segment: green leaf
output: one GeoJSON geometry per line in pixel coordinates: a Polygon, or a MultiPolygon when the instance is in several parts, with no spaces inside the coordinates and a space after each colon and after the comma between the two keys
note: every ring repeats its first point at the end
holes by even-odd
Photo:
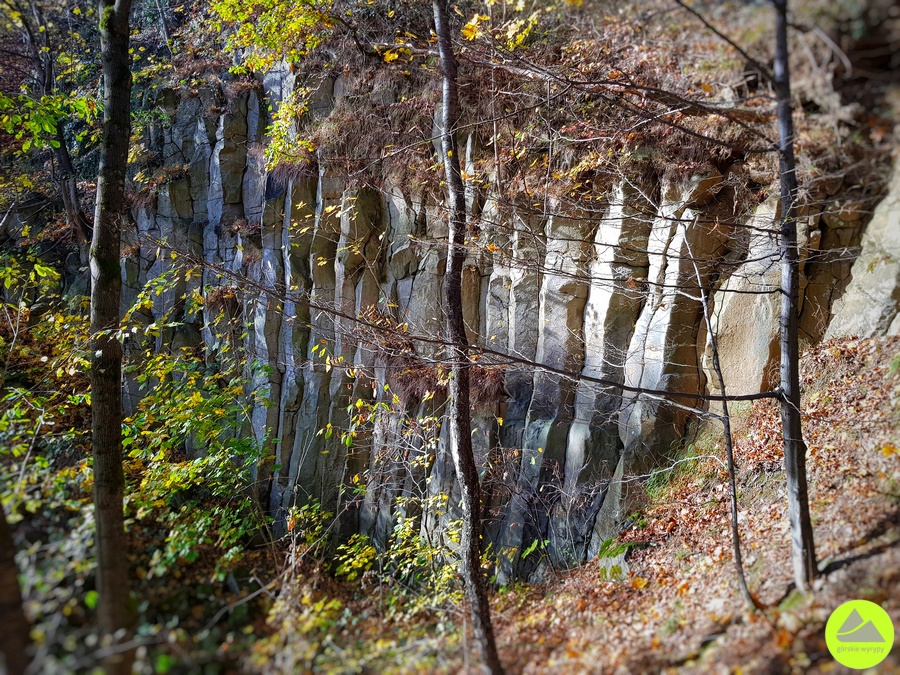
{"type": "Polygon", "coordinates": [[[169,672],[176,662],[172,656],[167,654],[160,654],[155,658],[154,671],[159,674],[165,674],[169,672]]]}
{"type": "Polygon", "coordinates": [[[34,270],[37,275],[42,278],[47,277],[53,277],[55,274],[55,270],[51,267],[37,263],[34,266],[34,270]]]}

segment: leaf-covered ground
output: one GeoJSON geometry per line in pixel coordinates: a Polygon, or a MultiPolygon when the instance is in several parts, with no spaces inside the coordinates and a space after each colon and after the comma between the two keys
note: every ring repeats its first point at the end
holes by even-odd
{"type": "MultiPolygon", "coordinates": [[[[829,341],[807,352],[802,361],[805,434],[809,447],[810,498],[821,574],[813,594],[802,595],[793,590],[778,406],[764,401],[735,413],[742,545],[750,588],[766,609],[748,612],[736,586],[731,544],[725,469],[717,458],[683,462],[663,481],[652,481],[644,498],[629,503],[635,510],[616,543],[630,545],[627,579],[607,582],[597,560],[563,574],[542,585],[519,584],[493,593],[492,608],[502,659],[509,673],[647,672],[740,673],[848,672],[827,654],[823,628],[832,610],[849,599],[867,599],[881,604],[900,626],[900,449],[900,338],[829,341]]],[[[298,573],[284,585],[267,629],[275,633],[258,641],[249,665],[262,672],[470,672],[473,664],[466,656],[467,638],[460,633],[465,617],[452,594],[440,600],[378,584],[377,579],[352,582],[337,580],[312,559],[297,566],[298,573]]],[[[719,429],[704,429],[691,450],[694,455],[723,456],[719,429]]],[[[875,672],[900,672],[900,652],[896,649],[875,672]]]]}
{"type": "MultiPolygon", "coordinates": [[[[802,359],[804,431],[809,447],[810,499],[822,575],[813,594],[804,596],[792,590],[779,412],[774,402],[760,402],[735,412],[741,530],[749,585],[767,610],[748,612],[738,592],[733,568],[725,471],[721,459],[721,432],[712,422],[695,441],[690,454],[708,457],[681,462],[670,474],[651,480],[642,499],[630,495],[628,524],[611,548],[629,547],[627,579],[610,582],[597,560],[557,576],[542,586],[517,585],[493,593],[492,604],[502,658],[510,673],[581,672],[842,672],[825,649],[823,628],[831,611],[847,599],[869,599],[882,605],[900,625],[900,337],[879,339],[830,341],[808,351],[802,359]]],[[[199,559],[160,577],[146,574],[152,552],[164,548],[161,529],[135,521],[129,530],[135,593],[142,600],[139,662],[145,672],[197,672],[210,667],[222,672],[456,672],[469,670],[464,614],[452,569],[445,569],[431,588],[409,588],[374,569],[357,578],[335,578],[333,560],[324,561],[314,552],[326,528],[322,514],[303,530],[311,533],[308,543],[269,550],[255,546],[228,584],[209,582],[218,558],[214,550],[201,549],[199,559]],[[306,556],[295,564],[278,565],[285,554],[306,556]]],[[[82,637],[90,632],[90,616],[78,588],[67,588],[71,581],[90,575],[87,569],[59,570],[59,580],[43,579],[43,586],[66,591],[43,609],[28,604],[32,616],[69,609],[67,634],[82,637]]],[[[21,373],[42,362],[43,346],[29,338],[22,341],[21,373]]],[[[84,427],[80,403],[57,411],[64,426],[84,427]]],[[[900,654],[897,649],[876,672],[900,672],[900,654]]],[[[362,565],[371,557],[364,548],[337,553],[362,565]]],[[[76,459],[64,458],[63,465],[84,465],[76,459]]],[[[30,519],[29,532],[45,521],[30,519]]],[[[89,546],[88,534],[74,539],[89,546]]],[[[426,552],[413,548],[407,557],[426,552]]]]}
{"type": "MultiPolygon", "coordinates": [[[[809,448],[810,499],[822,575],[813,594],[804,596],[792,590],[779,412],[774,402],[762,402],[735,411],[742,544],[750,589],[768,609],[749,613],[737,589],[732,558],[725,470],[720,459],[690,459],[646,485],[646,496],[629,501],[628,525],[611,548],[629,545],[628,577],[610,582],[597,560],[535,586],[520,584],[493,593],[492,604],[502,658],[510,673],[637,672],[757,673],[841,672],[824,645],[824,625],[831,611],[847,599],[869,599],[882,605],[900,627],[900,348],[900,338],[830,341],[808,351],[802,359],[804,431],[809,448]]],[[[323,561],[315,551],[326,524],[313,519],[309,543],[267,550],[256,546],[228,584],[209,581],[218,558],[214,550],[201,549],[199,559],[161,577],[147,576],[148,560],[164,546],[165,531],[138,521],[128,530],[135,593],[142,601],[139,662],[144,672],[199,672],[210,667],[220,672],[467,672],[465,620],[451,568],[432,589],[406,588],[375,568],[354,580],[335,578],[333,560],[323,561]],[[275,564],[292,552],[300,561],[275,564]]],[[[72,587],[42,610],[28,605],[33,616],[69,608],[67,633],[80,638],[90,633],[90,613],[82,607],[80,589],[72,587]]],[[[721,432],[712,422],[693,444],[691,455],[722,458],[721,432]]],[[[60,589],[90,573],[88,569],[60,570],[60,580],[44,579],[44,585],[60,589]]],[[[40,361],[41,345],[25,339],[21,373],[40,361]]],[[[80,406],[58,411],[65,425],[84,426],[80,406]]],[[[876,672],[900,672],[900,654],[897,649],[876,672]]],[[[337,553],[362,564],[368,555],[362,550],[337,553]]],[[[44,521],[31,519],[29,532],[44,521]]]]}
{"type": "MultiPolygon", "coordinates": [[[[600,581],[596,561],[549,584],[495,597],[494,608],[503,658],[511,672],[720,672],[724,673],[843,672],[826,651],[823,628],[831,611],[847,599],[869,599],[882,605],[900,626],[900,438],[897,433],[900,410],[900,338],[827,342],[803,356],[805,434],[809,448],[810,499],[822,575],[813,594],[803,596],[792,590],[788,525],[777,406],[771,402],[758,403],[744,413],[736,451],[740,471],[739,488],[743,548],[750,587],[768,609],[748,613],[736,586],[729,532],[724,470],[717,461],[705,460],[680,473],[645,506],[639,524],[620,535],[622,540],[643,543],[629,557],[631,581],[617,583],[600,581]]],[[[877,672],[900,672],[900,652],[896,647],[877,672]]],[[[708,431],[703,438],[711,447],[718,440],[708,431]]]]}

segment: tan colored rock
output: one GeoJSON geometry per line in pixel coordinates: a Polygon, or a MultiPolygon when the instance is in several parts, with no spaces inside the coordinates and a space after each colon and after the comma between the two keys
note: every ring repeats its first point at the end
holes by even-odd
{"type": "Polygon", "coordinates": [[[705,175],[696,175],[691,178],[690,184],[685,200],[685,204],[689,207],[694,208],[703,206],[709,203],[719,192],[724,182],[724,177],[716,171],[705,175]]]}
{"type": "Polygon", "coordinates": [[[878,206],[862,238],[861,253],[852,266],[852,278],[843,295],[834,303],[831,319],[825,337],[840,337],[856,335],[867,337],[875,335],[896,334],[898,323],[897,318],[900,307],[900,171],[895,167],[887,195],[878,206]]]}
{"type": "MultiPolygon", "coordinates": [[[[746,251],[742,255],[747,262],[731,269],[731,273],[714,296],[713,329],[716,336],[727,394],[747,394],[770,390],[774,385],[779,354],[780,280],[780,255],[777,242],[777,199],[772,197],[758,208],[744,230],[746,251]]],[[[718,379],[712,369],[711,350],[707,345],[704,366],[710,391],[719,393],[718,379]]]]}
{"type": "Polygon", "coordinates": [[[866,211],[861,203],[845,203],[838,213],[839,220],[846,222],[854,222],[860,220],[866,215],[866,211]]]}
{"type": "MultiPolygon", "coordinates": [[[[714,269],[713,261],[726,253],[726,242],[732,239],[727,210],[732,205],[718,204],[720,208],[697,211],[685,207],[686,201],[679,185],[669,185],[663,191],[665,198],[650,234],[648,245],[650,268],[648,275],[649,292],[632,337],[625,366],[625,384],[635,387],[691,394],[702,392],[705,386],[701,356],[706,333],[697,283],[697,270],[691,260],[697,260],[702,285],[707,288],[714,269]]],[[[659,397],[626,393],[623,397],[629,402],[619,417],[620,436],[625,447],[635,447],[634,462],[628,470],[644,468],[639,465],[669,451],[686,433],[689,416],[683,408],[663,402],[659,397]]],[[[696,399],[681,399],[688,405],[696,405],[696,399]]]]}

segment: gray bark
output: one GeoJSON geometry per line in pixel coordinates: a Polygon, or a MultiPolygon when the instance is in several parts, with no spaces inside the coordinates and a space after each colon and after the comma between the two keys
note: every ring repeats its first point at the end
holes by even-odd
{"type": "Polygon", "coordinates": [[[792,542],[792,559],[796,586],[802,591],[807,591],[816,574],[816,557],[809,508],[806,469],[806,447],[802,435],[800,402],[798,321],[799,293],[799,263],[796,215],[797,175],[793,143],[794,134],[792,112],[787,29],[787,0],[773,0],[776,12],[776,49],[774,69],[774,83],[777,100],[777,114],[779,139],[782,218],[780,236],[782,279],[780,386],[782,399],[781,404],[788,500],[792,542]]]}
{"type": "Polygon", "coordinates": [[[496,647],[484,575],[480,563],[482,529],[480,484],[471,440],[469,351],[463,315],[462,290],[462,269],[465,258],[466,216],[465,191],[461,173],[456,135],[460,112],[456,60],[451,41],[446,0],[433,0],[435,27],[443,75],[442,151],[449,197],[449,249],[444,282],[444,294],[447,338],[450,345],[447,350],[452,363],[449,387],[448,418],[450,443],[456,474],[461,490],[463,520],[460,546],[461,568],[476,643],[479,650],[483,669],[491,673],[503,673],[496,647]]]}
{"type": "Polygon", "coordinates": [[[686,231],[685,240],[695,273],[699,293],[703,309],[704,319],[708,334],[708,340],[711,352],[713,369],[719,389],[723,397],[720,419],[722,423],[729,484],[731,519],[732,543],[737,583],[748,607],[762,609],[761,605],[750,592],[746,579],[742,557],[739,522],[738,500],[736,482],[736,467],[730,414],[723,371],[719,355],[718,338],[712,322],[712,310],[710,300],[710,292],[704,287],[701,273],[696,258],[691,250],[686,231]]]}

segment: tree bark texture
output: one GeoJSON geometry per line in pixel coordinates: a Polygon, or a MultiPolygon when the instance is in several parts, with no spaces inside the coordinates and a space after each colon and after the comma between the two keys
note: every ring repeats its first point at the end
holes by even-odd
{"type": "Polygon", "coordinates": [[[497,650],[492,625],[484,575],[481,568],[481,492],[471,439],[469,350],[463,315],[462,294],[462,269],[465,258],[466,215],[465,192],[460,166],[456,135],[460,111],[457,76],[457,64],[451,41],[447,0],[433,0],[436,35],[443,74],[442,151],[449,197],[449,247],[444,284],[444,296],[449,356],[452,362],[449,389],[448,418],[450,443],[457,479],[461,487],[463,520],[460,546],[461,566],[466,598],[469,605],[475,640],[480,652],[482,667],[489,673],[503,673],[497,650]]]}
{"type": "Polygon", "coordinates": [[[62,198],[67,220],[75,235],[79,245],[86,244],[90,238],[91,226],[81,206],[74,166],[66,142],[62,126],[62,120],[57,125],[56,139],[58,146],[53,152],[59,174],[57,178],[62,198]]]}
{"type": "Polygon", "coordinates": [[[796,586],[802,591],[807,591],[816,574],[816,557],[809,508],[806,469],[806,447],[802,435],[800,401],[798,321],[799,291],[799,260],[796,213],[797,177],[793,141],[794,136],[788,49],[787,0],[773,0],[776,12],[776,50],[774,68],[774,83],[776,95],[780,161],[779,169],[781,184],[781,222],[780,239],[782,276],[781,287],[782,300],[780,324],[781,332],[780,347],[781,405],[789,513],[792,542],[792,559],[796,586]]]}
{"type": "Polygon", "coordinates": [[[736,484],[736,464],[734,455],[733,436],[725,382],[719,354],[718,337],[712,322],[713,309],[709,300],[712,290],[704,287],[700,268],[691,248],[686,225],[684,239],[695,272],[697,287],[701,301],[708,335],[708,342],[712,357],[712,363],[718,386],[723,398],[720,419],[722,423],[726,455],[731,514],[732,543],[737,582],[742,595],[750,608],[762,609],[761,605],[753,596],[748,587],[743,565],[739,523],[738,495],[736,484]]]}
{"type": "MultiPolygon", "coordinates": [[[[131,0],[101,0],[99,8],[104,96],[104,108],[101,157],[97,186],[94,228],[90,254],[92,359],[91,368],[92,422],[92,443],[96,529],[98,611],[101,630],[120,639],[131,625],[131,618],[123,509],[124,481],[121,432],[122,420],[121,389],[122,350],[117,336],[121,290],[120,245],[121,223],[125,213],[124,188],[130,131],[130,102],[132,79],[129,64],[129,17],[131,0]]],[[[130,672],[130,659],[121,654],[117,663],[106,665],[109,672],[130,672]]]]}
{"type": "Polygon", "coordinates": [[[0,632],[0,673],[4,667],[10,675],[20,675],[26,672],[29,662],[28,649],[30,645],[29,626],[24,614],[16,564],[13,538],[2,505],[0,505],[0,568],[0,624],[3,628],[0,632]]]}
{"type": "MultiPolygon", "coordinates": [[[[50,41],[50,32],[38,30],[47,23],[38,2],[30,2],[30,20],[25,17],[25,7],[17,5],[22,13],[23,39],[29,50],[34,72],[34,84],[42,96],[52,96],[56,93],[55,68],[55,51],[50,41]]],[[[66,142],[63,130],[63,120],[58,120],[54,140],[59,144],[52,151],[58,173],[55,177],[59,187],[68,224],[73,230],[79,245],[85,244],[90,234],[90,224],[81,207],[74,167],[66,142]]]]}
{"type": "Polygon", "coordinates": [[[56,137],[59,147],[54,149],[53,153],[59,174],[57,178],[62,198],[68,224],[73,229],[78,245],[84,245],[90,239],[91,227],[81,207],[81,201],[78,194],[77,182],[71,156],[66,145],[63,130],[60,122],[57,130],[56,137]]]}

